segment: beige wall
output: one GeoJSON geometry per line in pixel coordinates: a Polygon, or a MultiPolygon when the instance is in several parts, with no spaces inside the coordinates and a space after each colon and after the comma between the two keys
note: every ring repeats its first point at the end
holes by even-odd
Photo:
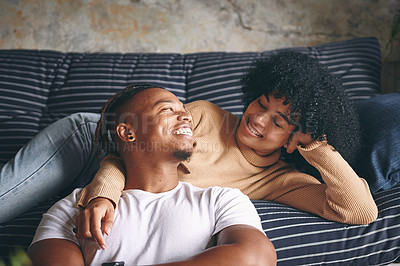
{"type": "MultiPolygon", "coordinates": [[[[41,49],[48,49],[64,51],[153,52],[178,52],[183,53],[205,51],[259,51],[284,47],[307,46],[359,37],[374,36],[378,37],[382,46],[386,45],[394,13],[400,4],[400,0],[46,0],[0,0],[0,49],[18,48],[41,49]]],[[[384,54],[387,59],[400,57],[400,49],[397,41],[393,52],[384,54]]]]}

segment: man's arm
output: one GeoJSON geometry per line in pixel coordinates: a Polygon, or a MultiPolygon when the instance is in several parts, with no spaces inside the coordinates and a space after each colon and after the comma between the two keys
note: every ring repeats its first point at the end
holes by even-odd
{"type": "Polygon", "coordinates": [[[74,243],[68,240],[62,239],[47,239],[35,243],[30,247],[28,251],[28,255],[34,265],[46,266],[63,265],[72,265],[77,266],[84,265],[84,261],[83,256],[78,246],[74,243]]]}
{"type": "Polygon", "coordinates": [[[219,232],[217,238],[217,246],[210,248],[199,254],[187,260],[173,263],[160,264],[164,266],[171,266],[190,265],[196,266],[211,265],[232,266],[236,265],[240,266],[253,265],[267,266],[272,265],[276,265],[277,259],[275,249],[272,243],[264,234],[254,227],[247,225],[234,225],[226,228],[219,232]]]}

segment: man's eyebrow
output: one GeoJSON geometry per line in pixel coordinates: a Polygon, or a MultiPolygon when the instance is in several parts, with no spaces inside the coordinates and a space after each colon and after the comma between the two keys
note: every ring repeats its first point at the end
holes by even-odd
{"type": "Polygon", "coordinates": [[[163,100],[160,100],[154,103],[156,104],[154,104],[155,106],[160,104],[169,103],[176,104],[176,101],[171,100],[167,100],[161,99],[163,100]]]}
{"type": "Polygon", "coordinates": [[[291,124],[289,118],[285,115],[282,113],[278,111],[277,113],[283,118],[284,118],[285,121],[290,125],[291,124]]]}

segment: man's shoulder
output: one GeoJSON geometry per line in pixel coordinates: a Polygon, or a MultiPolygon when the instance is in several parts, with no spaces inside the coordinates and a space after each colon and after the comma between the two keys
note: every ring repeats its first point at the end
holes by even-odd
{"type": "Polygon", "coordinates": [[[58,216],[59,215],[65,215],[70,216],[70,215],[74,216],[78,211],[79,213],[79,209],[77,206],[82,190],[82,188],[77,188],[65,197],[59,200],[53,205],[51,207],[47,212],[47,214],[58,216]]]}
{"type": "Polygon", "coordinates": [[[32,244],[41,240],[53,238],[62,239],[67,239],[77,244],[79,244],[72,229],[74,228],[75,217],[79,212],[77,205],[78,200],[80,196],[82,189],[78,188],[71,193],[67,196],[58,201],[44,214],[40,223],[36,231],[32,244]]]}
{"type": "Polygon", "coordinates": [[[211,197],[216,199],[217,200],[223,197],[242,197],[247,198],[247,196],[238,189],[236,188],[227,187],[213,186],[205,188],[201,188],[193,185],[191,183],[185,182],[180,182],[182,187],[183,188],[191,191],[195,193],[197,193],[211,197]]]}
{"type": "MultiPolygon", "coordinates": [[[[234,188],[214,186],[206,188],[199,188],[188,183],[184,183],[182,187],[190,189],[199,192],[194,196],[189,196],[190,200],[196,202],[200,208],[209,212],[210,216],[215,218],[214,230],[212,234],[215,234],[230,226],[237,225],[249,225],[259,230],[264,234],[257,211],[247,195],[243,193],[238,189],[234,188]],[[196,197],[199,196],[200,200],[196,197]]],[[[197,204],[192,204],[193,206],[197,204]]]]}

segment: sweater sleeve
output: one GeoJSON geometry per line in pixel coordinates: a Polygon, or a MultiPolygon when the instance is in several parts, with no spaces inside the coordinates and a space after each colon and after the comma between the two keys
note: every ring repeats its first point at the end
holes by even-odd
{"type": "Polygon", "coordinates": [[[109,155],[104,158],[100,165],[99,169],[91,183],[86,186],[82,191],[80,199],[78,203],[78,207],[84,208],[88,205],[91,200],[100,197],[106,198],[112,201],[115,207],[116,207],[120,197],[123,189],[125,185],[125,170],[123,162],[118,156],[109,155]]]}
{"type": "Polygon", "coordinates": [[[288,205],[313,213],[315,213],[326,219],[351,224],[367,224],[376,220],[378,214],[378,210],[370,191],[367,182],[363,179],[359,177],[351,167],[336,150],[325,141],[316,141],[303,148],[299,146],[298,149],[303,157],[320,172],[325,184],[301,182],[301,180],[310,180],[308,175],[294,171],[288,171],[278,178],[284,178],[288,183],[293,182],[297,184],[289,191],[276,198],[275,200],[288,205]]]}

